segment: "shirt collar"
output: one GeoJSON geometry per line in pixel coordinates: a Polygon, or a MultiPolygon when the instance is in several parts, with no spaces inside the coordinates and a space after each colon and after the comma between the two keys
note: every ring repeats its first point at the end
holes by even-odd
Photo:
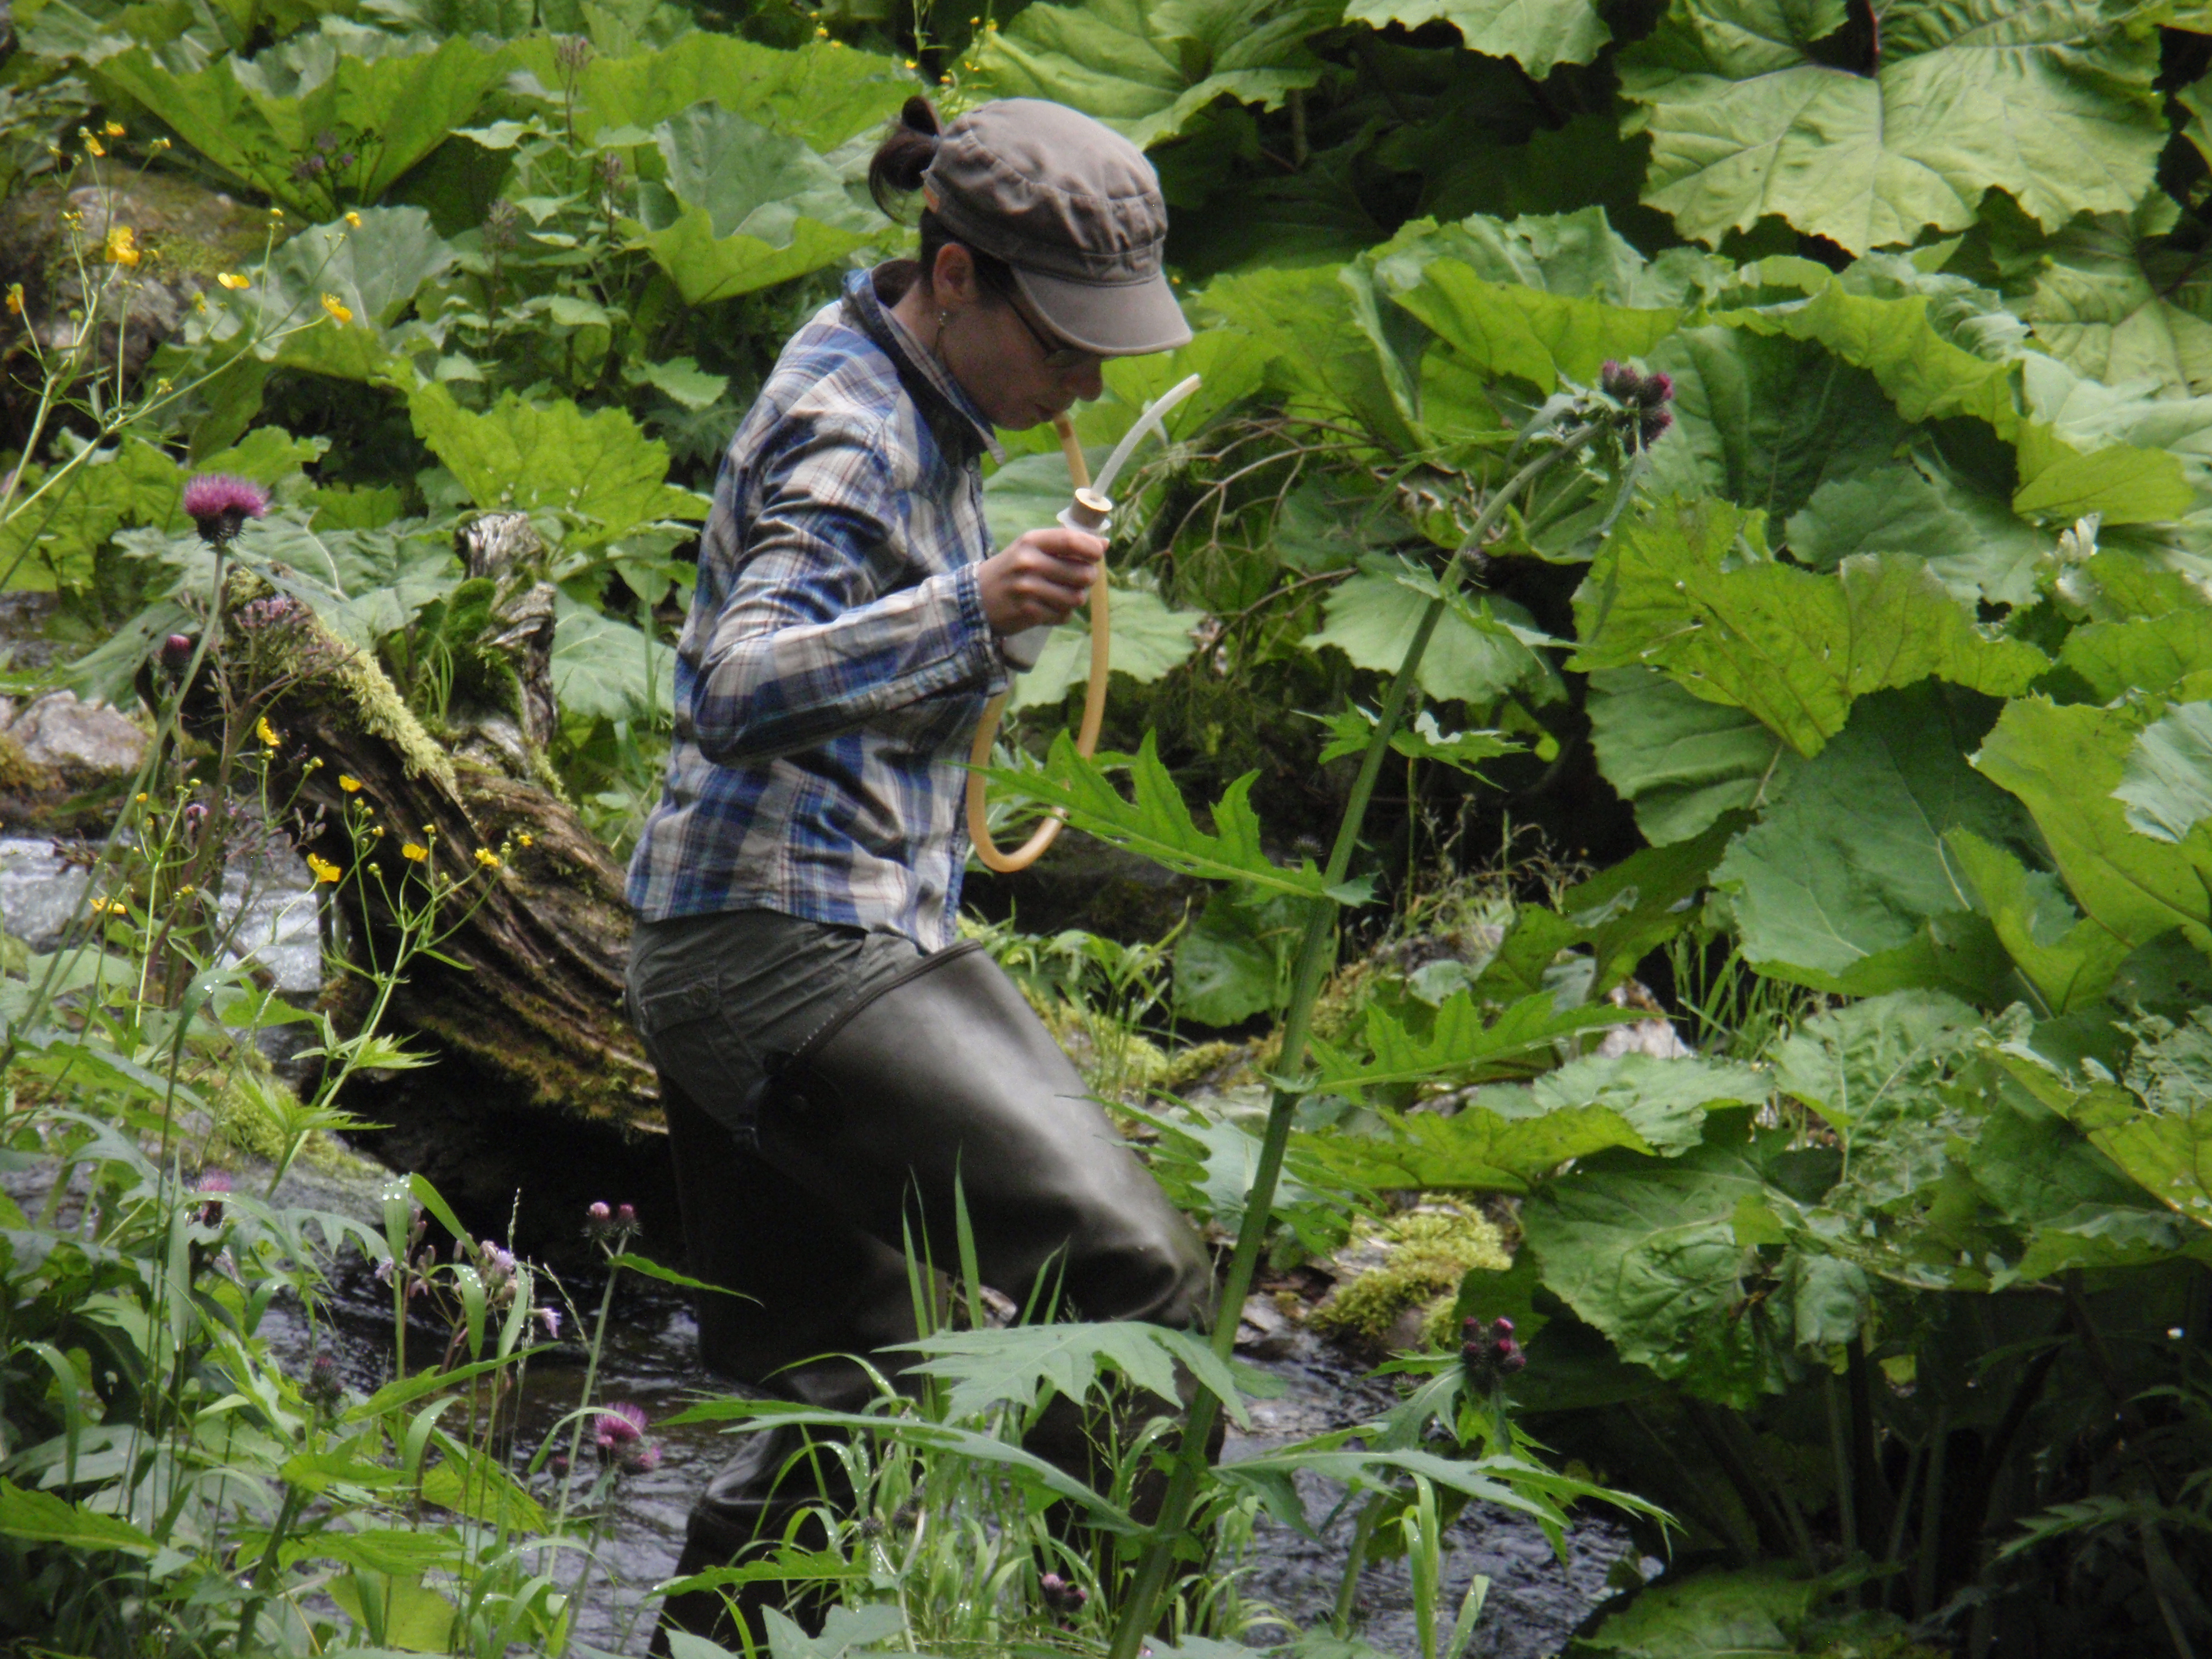
{"type": "Polygon", "coordinates": [[[998,464],[1006,458],[994,428],[933,353],[927,352],[878,296],[876,283],[878,269],[849,273],[844,283],[844,306],[848,319],[868,337],[890,355],[911,387],[916,384],[958,421],[962,429],[998,464]]]}

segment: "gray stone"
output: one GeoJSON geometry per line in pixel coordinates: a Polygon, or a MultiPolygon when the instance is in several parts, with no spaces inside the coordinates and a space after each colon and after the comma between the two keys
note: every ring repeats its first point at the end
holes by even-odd
{"type": "Polygon", "coordinates": [[[5,729],[27,762],[64,773],[95,776],[113,776],[134,772],[144,755],[149,736],[136,724],[110,706],[82,702],[74,694],[64,690],[40,697],[16,714],[5,729]]]}

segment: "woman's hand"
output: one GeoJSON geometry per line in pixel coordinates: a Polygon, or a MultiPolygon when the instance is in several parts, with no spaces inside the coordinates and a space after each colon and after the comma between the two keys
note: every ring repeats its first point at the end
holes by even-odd
{"type": "Polygon", "coordinates": [[[1063,527],[1026,532],[1006,549],[978,566],[979,591],[988,620],[997,633],[1008,635],[1037,625],[1059,623],[1086,600],[1108,544],[1101,538],[1063,527]]]}

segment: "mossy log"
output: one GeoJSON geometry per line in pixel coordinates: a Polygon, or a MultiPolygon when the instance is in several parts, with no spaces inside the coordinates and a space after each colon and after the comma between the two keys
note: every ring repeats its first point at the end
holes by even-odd
{"type": "MultiPolygon", "coordinates": [[[[562,794],[543,757],[556,713],[550,676],[554,590],[542,580],[544,551],[523,514],[478,520],[457,538],[487,621],[473,647],[459,652],[447,720],[434,733],[407,705],[374,655],[340,640],[307,610],[248,577],[234,585],[225,608],[222,692],[211,681],[186,699],[187,725],[205,737],[269,720],[269,800],[289,803],[285,826],[302,850],[343,873],[324,905],[325,938],[357,969],[390,961],[400,925],[392,903],[418,902],[434,878],[457,890],[442,905],[437,951],[411,960],[388,1008],[384,1029],[436,1060],[423,1069],[362,1075],[340,1103],[386,1127],[368,1144],[392,1165],[428,1173],[473,1225],[502,1231],[519,1188],[526,1195],[524,1233],[543,1236],[594,1198],[651,1203],[667,1180],[655,1077],[623,1012],[623,979],[630,924],[622,871],[562,794]],[[366,805],[380,836],[348,827],[366,805]]],[[[333,977],[325,995],[342,1029],[358,1028],[374,994],[369,979],[349,973],[333,977]]]]}

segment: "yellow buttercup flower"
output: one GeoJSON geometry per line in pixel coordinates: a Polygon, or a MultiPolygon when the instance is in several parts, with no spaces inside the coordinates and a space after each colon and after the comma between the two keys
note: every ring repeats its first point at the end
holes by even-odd
{"type": "Polygon", "coordinates": [[[7,310],[10,314],[21,315],[24,310],[24,295],[23,285],[19,282],[9,285],[6,292],[5,305],[7,310]]]}
{"type": "Polygon", "coordinates": [[[474,854],[476,863],[487,869],[496,870],[501,867],[501,860],[488,848],[478,848],[474,854]]]}
{"type": "Polygon", "coordinates": [[[338,881],[342,872],[337,865],[311,852],[306,854],[305,861],[319,884],[333,884],[338,881]]]}
{"type": "Polygon", "coordinates": [[[109,262],[133,267],[140,263],[142,253],[136,245],[134,229],[128,226],[112,226],[107,232],[105,242],[105,256],[109,262]]]}
{"type": "Polygon", "coordinates": [[[359,212],[349,210],[343,215],[345,222],[350,228],[359,228],[363,224],[359,212]]]}
{"type": "Polygon", "coordinates": [[[242,291],[251,287],[251,279],[244,275],[234,272],[222,272],[218,274],[216,280],[223,288],[234,291],[242,291]]]}
{"type": "Polygon", "coordinates": [[[255,731],[259,739],[265,747],[274,750],[280,741],[279,736],[264,715],[258,719],[255,731]]]}
{"type": "Polygon", "coordinates": [[[106,152],[105,148],[97,138],[80,129],[88,155],[96,158],[104,157],[106,152]]]}
{"type": "Polygon", "coordinates": [[[354,313],[333,294],[325,293],[320,297],[321,307],[331,319],[342,325],[349,325],[354,319],[354,313]]]}
{"type": "Polygon", "coordinates": [[[125,136],[125,129],[122,124],[112,121],[105,124],[103,130],[106,136],[112,137],[120,137],[125,136]]]}
{"type": "Polygon", "coordinates": [[[357,793],[363,787],[360,780],[349,775],[340,774],[338,782],[342,790],[348,793],[357,793]]]}
{"type": "Polygon", "coordinates": [[[428,858],[428,848],[417,843],[410,842],[404,844],[401,850],[404,857],[411,861],[422,862],[428,858]]]}
{"type": "Polygon", "coordinates": [[[527,832],[519,833],[516,838],[516,842],[519,846],[526,849],[534,846],[534,837],[527,832]]]}

